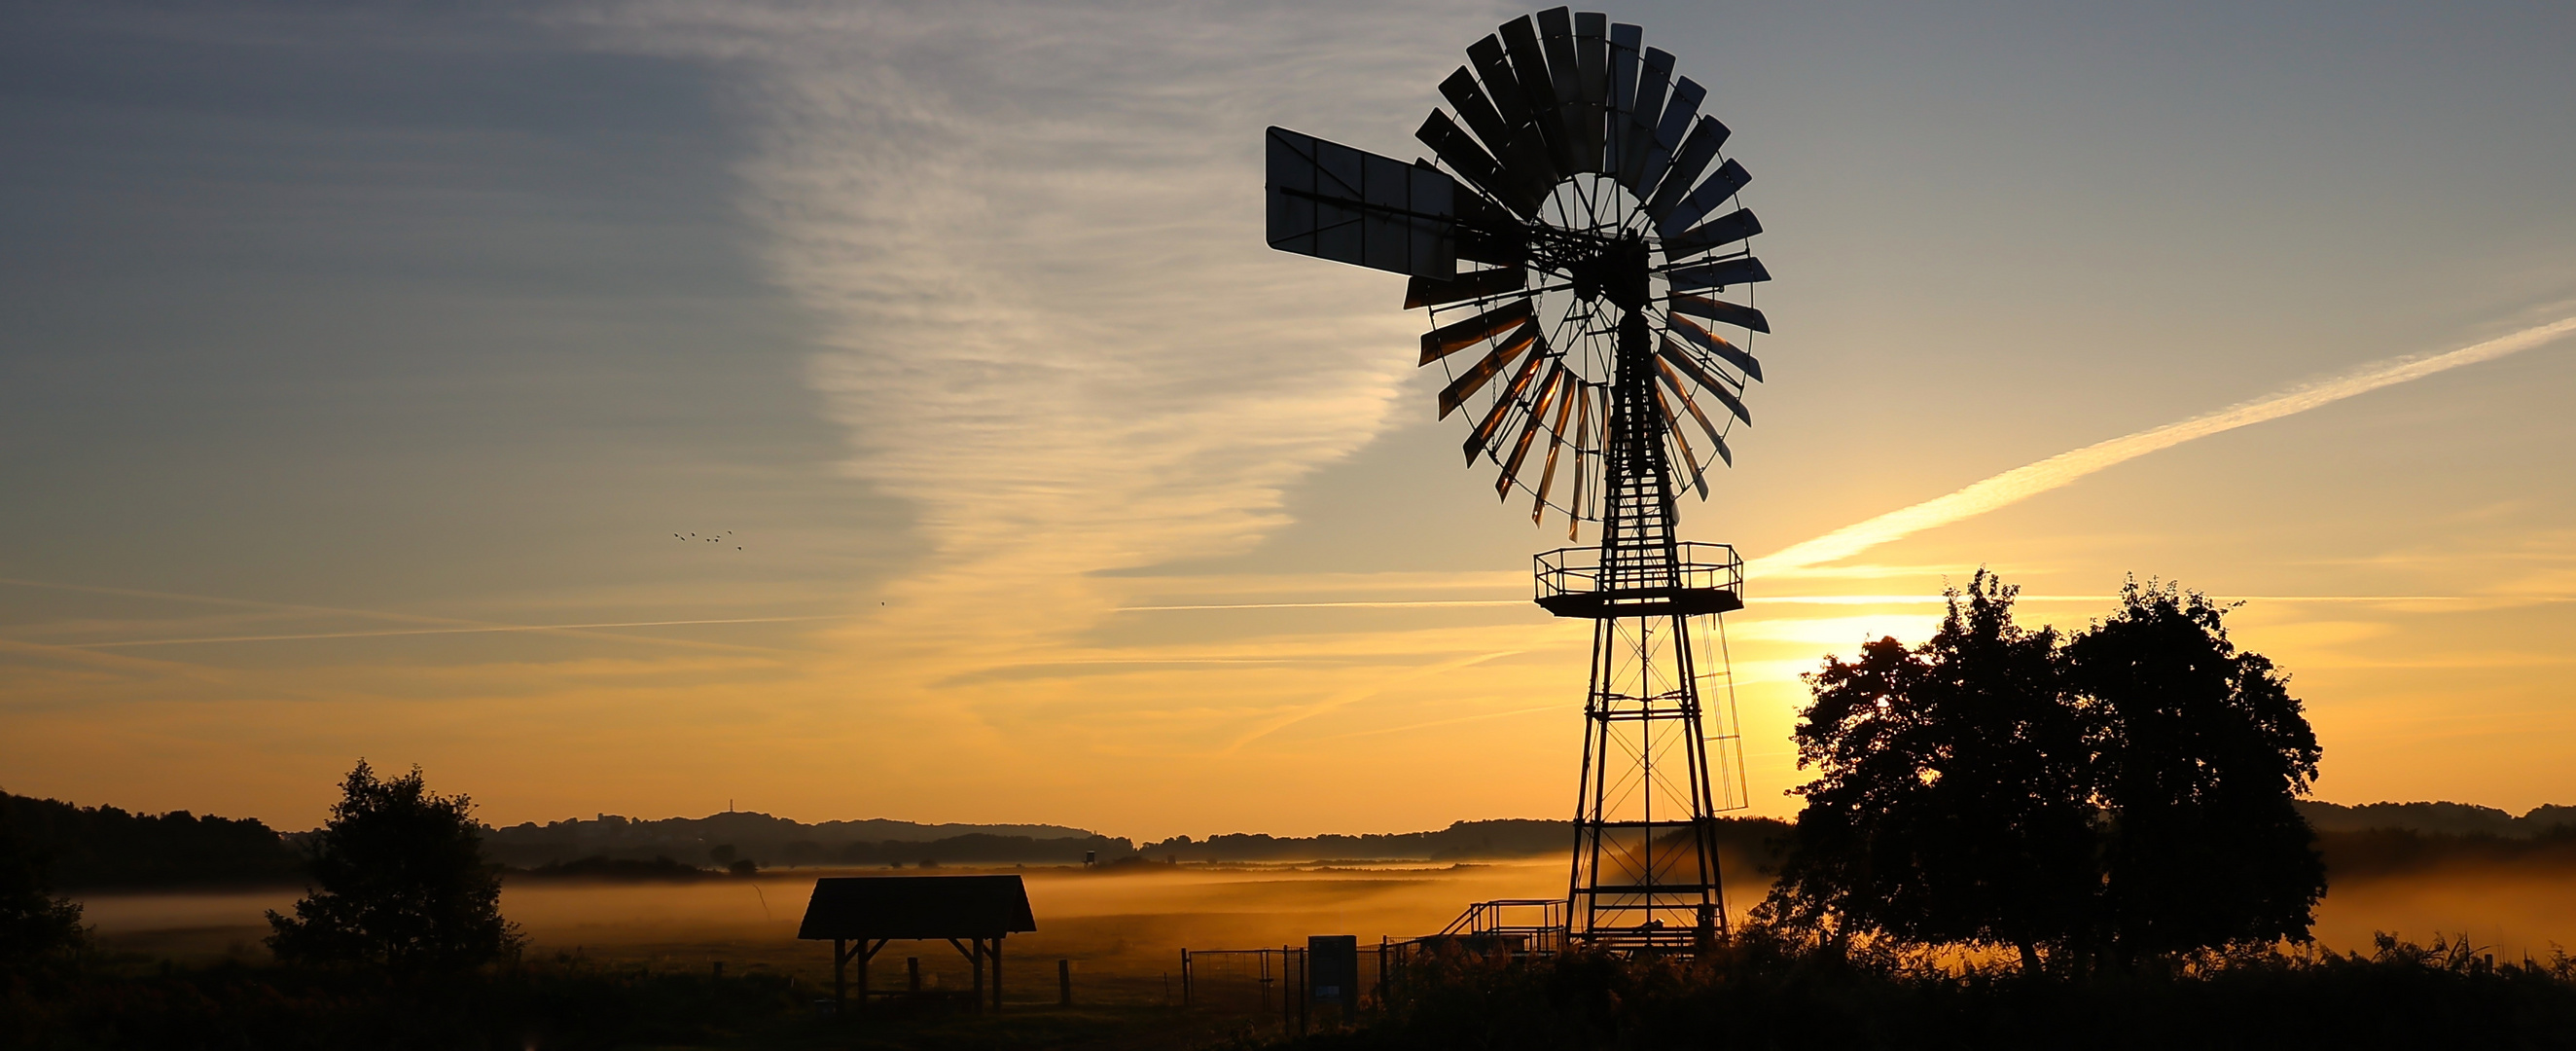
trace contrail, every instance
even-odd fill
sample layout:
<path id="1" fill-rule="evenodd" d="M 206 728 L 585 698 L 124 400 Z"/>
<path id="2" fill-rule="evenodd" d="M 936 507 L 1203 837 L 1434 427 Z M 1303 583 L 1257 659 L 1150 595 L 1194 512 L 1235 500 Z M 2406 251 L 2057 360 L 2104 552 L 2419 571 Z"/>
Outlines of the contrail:
<path id="1" fill-rule="evenodd" d="M 1464 607 L 1519 606 L 1528 604 L 1529 600 L 1512 599 L 1508 600 L 1426 600 L 1247 603 L 1193 605 L 1153 605 L 1114 607 L 1111 612 L 1284 609 Z"/>
<path id="2" fill-rule="evenodd" d="M 276 641 L 370 638 L 406 636 L 554 631 L 690 625 L 721 625 L 792 622 L 837 619 L 830 616 L 779 617 L 541 625 L 504 625 L 341 632 L 253 635 L 137 640 L 58 644 L 63 649 L 102 649 L 151 646 Z"/>
<path id="3" fill-rule="evenodd" d="M 2364 393 L 2471 364 L 2492 360 L 2552 342 L 2576 329 L 2575 316 L 2441 354 L 2394 359 L 2193 418 L 2103 441 L 1989 477 L 1949 494 L 1848 526 L 1755 561 L 1755 571 L 1777 573 L 1834 562 L 1921 531 L 1960 521 L 2066 485 L 2116 464 L 2202 437 L 2306 411 Z"/>

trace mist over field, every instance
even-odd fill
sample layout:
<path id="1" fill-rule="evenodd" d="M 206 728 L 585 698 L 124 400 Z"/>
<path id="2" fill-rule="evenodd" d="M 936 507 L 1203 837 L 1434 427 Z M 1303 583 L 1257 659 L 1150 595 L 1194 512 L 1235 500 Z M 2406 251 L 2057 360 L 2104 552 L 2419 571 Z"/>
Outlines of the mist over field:
<path id="1" fill-rule="evenodd" d="M 1052 997 L 1053 960 L 1068 959 L 1084 989 L 1137 1001 L 1155 1001 L 1182 948 L 1202 950 L 1302 945 L 1310 934 L 1352 934 L 1366 945 L 1438 932 L 1470 902 L 1507 898 L 1562 898 L 1566 876 L 1563 860 L 1551 856 L 1458 863 L 1236 864 L 1134 864 L 1092 871 L 1066 867 L 942 868 L 943 873 L 998 871 L 1024 874 L 1039 930 L 1007 940 L 1007 958 L 1030 979 L 1015 995 Z M 893 874 L 881 868 L 772 870 L 752 879 L 669 884 L 517 880 L 506 886 L 501 908 L 531 936 L 530 955 L 701 969 L 718 960 L 828 982 L 829 949 L 793 937 L 814 879 L 825 875 Z M 2576 942 L 2576 850 L 2502 859 L 2455 852 L 2334 878 L 2317 915 L 2314 937 L 2325 950 L 2368 952 L 2378 931 L 2416 939 L 2463 935 L 2500 960 L 2541 957 Z M 200 960 L 262 957 L 262 910 L 289 907 L 299 891 L 281 889 L 91 894 L 81 899 L 106 948 Z M 943 944 L 921 943 L 880 956 L 879 974 L 899 974 L 908 954 L 941 982 L 966 982 L 966 963 Z M 1750 857 L 1729 856 L 1728 911 L 1738 922 L 1770 886 Z"/>

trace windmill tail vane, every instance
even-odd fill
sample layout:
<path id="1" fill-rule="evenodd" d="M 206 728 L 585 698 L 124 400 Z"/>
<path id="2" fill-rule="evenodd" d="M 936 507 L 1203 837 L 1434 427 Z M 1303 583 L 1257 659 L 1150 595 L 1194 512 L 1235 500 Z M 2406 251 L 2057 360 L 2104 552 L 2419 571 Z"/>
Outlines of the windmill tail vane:
<path id="1" fill-rule="evenodd" d="M 1751 423 L 1746 394 L 1764 376 L 1751 341 L 1771 330 L 1749 293 L 1771 276 L 1750 247 L 1762 224 L 1738 199 L 1751 174 L 1725 151 L 1732 130 L 1700 110 L 1709 93 L 1637 27 L 1561 6 L 1507 22 L 1466 49 L 1467 59 L 1438 85 L 1447 107 L 1433 109 L 1414 134 L 1432 156 L 1405 162 L 1275 126 L 1265 136 L 1267 243 L 1281 250 L 1408 276 L 1404 307 L 1430 313 L 1418 363 L 1444 371 L 1437 413 L 1465 420 L 1464 456 L 1497 467 L 1496 494 L 1527 497 L 1533 523 L 1560 516 L 1574 541 L 1585 522 L 1597 523 L 1598 543 L 1536 556 L 1536 602 L 1552 614 L 1596 622 L 1586 737 L 1566 912 L 1569 937 L 1624 951 L 1685 951 L 1723 933 L 1727 923 L 1714 843 L 1715 813 L 1745 804 L 1721 614 L 1742 608 L 1742 564 L 1730 546 L 1679 540 L 1677 495 L 1683 487 L 1709 498 L 1708 470 L 1733 461 L 1732 429 Z"/>

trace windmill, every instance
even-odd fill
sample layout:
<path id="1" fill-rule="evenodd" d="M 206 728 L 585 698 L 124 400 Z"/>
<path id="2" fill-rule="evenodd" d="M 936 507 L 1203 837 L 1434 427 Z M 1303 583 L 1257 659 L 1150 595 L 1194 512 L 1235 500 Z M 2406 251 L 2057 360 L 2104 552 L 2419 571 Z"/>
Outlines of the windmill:
<path id="1" fill-rule="evenodd" d="M 1535 556 L 1536 603 L 1555 615 L 1595 623 L 1565 928 L 1573 939 L 1625 952 L 1690 949 L 1726 929 L 1713 815 L 1745 805 L 1721 615 L 1742 608 L 1742 564 L 1730 545 L 1682 542 L 1676 532 L 1679 487 L 1708 498 L 1707 470 L 1732 458 L 1727 434 L 1750 421 L 1743 395 L 1762 369 L 1745 347 L 1769 326 L 1744 293 L 1770 276 L 1748 247 L 1761 225 L 1735 201 L 1750 175 L 1722 152 L 1730 129 L 1699 111 L 1707 93 L 1634 26 L 1559 7 L 1510 21 L 1466 49 L 1469 60 L 1439 85 L 1451 112 L 1435 108 L 1415 135 L 1436 157 L 1407 163 L 1276 127 L 1267 130 L 1267 241 L 1282 250 L 1409 275 L 1405 309 L 1428 309 L 1433 328 L 1421 338 L 1421 364 L 1445 370 L 1438 413 L 1466 421 L 1465 458 L 1498 468 L 1497 495 L 1526 498 L 1533 523 L 1563 518 L 1569 542 L 1597 522 L 1597 543 Z"/>

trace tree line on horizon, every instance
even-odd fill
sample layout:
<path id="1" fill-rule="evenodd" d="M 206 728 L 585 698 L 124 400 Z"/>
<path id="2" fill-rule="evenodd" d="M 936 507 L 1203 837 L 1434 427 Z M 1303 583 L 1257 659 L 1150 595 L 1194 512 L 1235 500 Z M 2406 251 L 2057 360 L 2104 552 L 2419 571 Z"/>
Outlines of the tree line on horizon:
<path id="1" fill-rule="evenodd" d="M 1563 851 L 1572 836 L 1569 821 L 1543 819 L 1461 820 L 1435 832 L 1288 837 L 1246 832 L 1144 842 L 1093 834 L 1052 838 L 975 833 L 924 840 L 876 840 L 785 850 L 799 841 L 605 847 L 577 841 L 496 845 L 491 827 L 482 826 L 486 859 L 522 873 L 563 878 L 682 878 L 686 872 L 722 872 L 741 859 L 758 866 L 887 866 L 1079 863 L 1087 851 L 1104 863 L 1132 857 L 1188 862 L 1467 861 L 1537 856 Z M 16 827 L 28 856 L 41 860 L 51 886 L 72 890 L 294 885 L 305 877 L 304 833 L 280 833 L 257 819 L 194 815 L 184 810 L 155 814 L 0 793 L 0 812 Z M 2294 804 L 2315 830 L 2331 873 L 2382 874 L 2464 863 L 2576 866 L 2576 807 L 2546 805 L 2519 816 L 2495 808 L 2447 802 L 2384 803 L 2351 806 L 2301 799 Z M 1774 866 L 1793 822 L 1761 817 L 1719 818 L 1719 840 L 1732 859 L 1766 870 Z"/>

